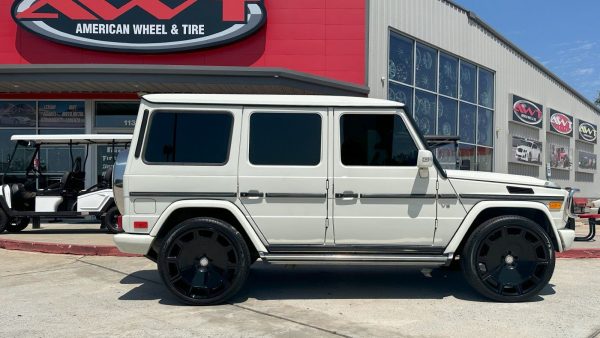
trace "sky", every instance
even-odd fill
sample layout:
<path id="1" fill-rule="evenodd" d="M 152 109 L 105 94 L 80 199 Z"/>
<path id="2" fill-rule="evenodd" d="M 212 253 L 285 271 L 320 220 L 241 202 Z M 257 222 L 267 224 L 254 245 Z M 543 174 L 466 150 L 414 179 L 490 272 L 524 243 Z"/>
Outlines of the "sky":
<path id="1" fill-rule="evenodd" d="M 496 30 L 537 60 L 586 97 L 592 101 L 596 99 L 600 90 L 600 1 L 595 0 L 455 0 L 456 3 L 475 13 Z"/>

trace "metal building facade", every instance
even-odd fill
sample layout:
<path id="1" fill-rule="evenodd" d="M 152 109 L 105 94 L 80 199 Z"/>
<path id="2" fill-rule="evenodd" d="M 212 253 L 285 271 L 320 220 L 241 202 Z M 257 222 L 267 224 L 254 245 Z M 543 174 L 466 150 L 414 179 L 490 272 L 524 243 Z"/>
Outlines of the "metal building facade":
<path id="1" fill-rule="evenodd" d="M 493 143 L 493 172 L 527 175 L 546 179 L 549 170 L 551 179 L 564 187 L 576 187 L 582 189 L 581 196 L 600 197 L 598 169 L 581 169 L 578 161 L 580 152 L 598 154 L 598 143 L 581 141 L 578 137 L 578 118 L 597 126 L 600 122 L 600 112 L 595 106 L 549 71 L 504 38 L 473 14 L 449 1 L 443 0 L 369 0 L 368 5 L 368 16 L 367 79 L 371 97 L 388 98 L 388 87 L 390 36 L 393 32 L 491 70 L 495 75 Z M 513 94 L 543 105 L 543 120 L 541 129 L 513 121 Z M 513 161 L 513 136 L 540 141 L 543 146 L 543 155 L 539 166 L 523 162 Z M 574 116 L 573 137 L 567 137 L 549 130 L 550 109 Z M 570 151 L 572 165 L 570 169 L 547 168 L 551 161 L 548 149 L 563 146 Z"/>

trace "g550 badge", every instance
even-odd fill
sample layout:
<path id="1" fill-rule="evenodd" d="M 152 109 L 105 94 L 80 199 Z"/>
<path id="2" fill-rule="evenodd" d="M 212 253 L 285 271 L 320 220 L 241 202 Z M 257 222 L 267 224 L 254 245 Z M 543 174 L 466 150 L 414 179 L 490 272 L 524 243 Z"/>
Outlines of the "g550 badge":
<path id="1" fill-rule="evenodd" d="M 92 49 L 123 52 L 158 53 L 198 49 L 227 44 L 249 36 L 263 26 L 266 20 L 266 11 L 262 0 L 181 0 L 175 7 L 161 0 L 118 0 L 17 0 L 13 6 L 12 12 L 14 20 L 23 27 L 32 32 L 45 38 L 61 43 Z"/>

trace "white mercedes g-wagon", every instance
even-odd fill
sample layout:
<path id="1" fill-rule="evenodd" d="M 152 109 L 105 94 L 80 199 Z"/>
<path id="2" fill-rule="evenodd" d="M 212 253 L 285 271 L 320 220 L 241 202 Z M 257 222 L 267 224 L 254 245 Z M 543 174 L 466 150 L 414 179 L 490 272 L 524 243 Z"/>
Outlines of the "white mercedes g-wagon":
<path id="1" fill-rule="evenodd" d="M 555 265 L 555 254 L 571 247 L 574 237 L 571 209 L 573 194 L 552 183 L 534 178 L 493 173 L 442 170 L 403 104 L 384 100 L 345 97 L 236 95 L 175 95 L 147 95 L 143 97 L 130 152 L 121 155 L 115 167 L 115 198 L 123 215 L 120 222 L 125 233 L 116 235 L 114 240 L 122 252 L 144 255 L 157 262 L 160 274 L 169 290 L 185 303 L 200 305 L 221 303 L 233 296 L 244 284 L 251 264 L 259 259 L 267 263 L 300 264 L 352 264 L 439 267 L 460 262 L 467 280 L 479 293 L 498 301 L 524 301 L 537 294 L 550 281 Z"/>

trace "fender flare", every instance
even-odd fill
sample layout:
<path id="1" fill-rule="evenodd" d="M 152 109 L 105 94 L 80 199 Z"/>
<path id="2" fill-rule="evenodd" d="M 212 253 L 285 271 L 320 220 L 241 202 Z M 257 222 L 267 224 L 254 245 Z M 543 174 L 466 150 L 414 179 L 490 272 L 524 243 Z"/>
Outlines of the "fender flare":
<path id="1" fill-rule="evenodd" d="M 184 200 L 180 201 L 177 201 L 168 206 L 160 216 L 150 232 L 150 236 L 155 237 L 157 236 L 160 230 L 168 218 L 177 210 L 185 208 L 209 208 L 224 209 L 232 213 L 241 225 L 254 246 L 259 253 L 264 253 L 268 252 L 264 244 L 260 239 L 254 229 L 250 224 L 245 216 L 236 205 L 228 201 L 218 200 Z"/>
<path id="2" fill-rule="evenodd" d="M 549 211 L 545 205 L 539 202 L 507 201 L 482 201 L 473 206 L 466 216 L 443 253 L 448 254 L 455 253 L 462 242 L 469 229 L 473 226 L 473 223 L 478 216 L 484 211 L 491 208 L 506 208 L 529 209 L 534 209 L 543 212 L 551 226 L 552 235 L 559 246 L 556 249 L 560 252 L 564 251 L 561 239 L 552 217 Z"/>

